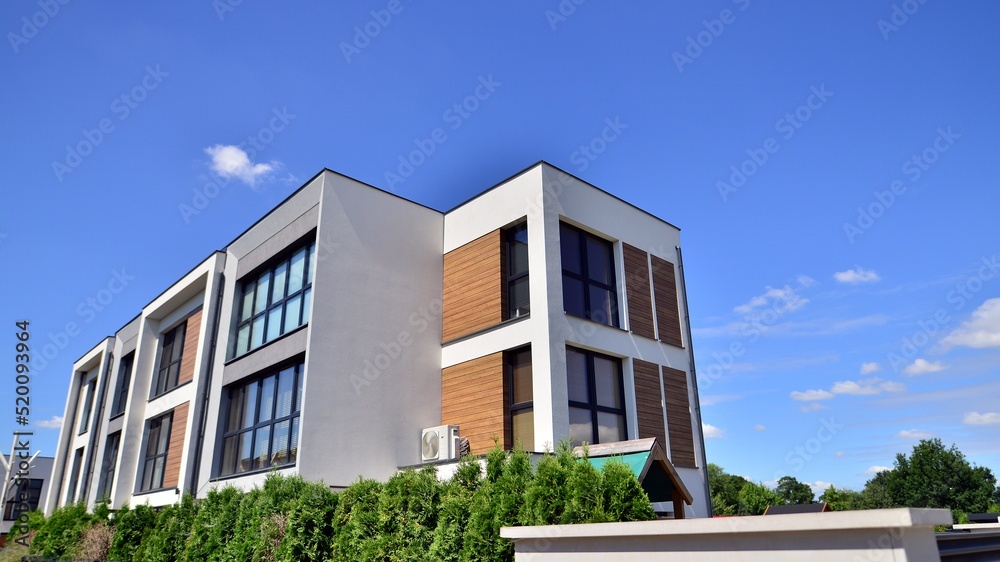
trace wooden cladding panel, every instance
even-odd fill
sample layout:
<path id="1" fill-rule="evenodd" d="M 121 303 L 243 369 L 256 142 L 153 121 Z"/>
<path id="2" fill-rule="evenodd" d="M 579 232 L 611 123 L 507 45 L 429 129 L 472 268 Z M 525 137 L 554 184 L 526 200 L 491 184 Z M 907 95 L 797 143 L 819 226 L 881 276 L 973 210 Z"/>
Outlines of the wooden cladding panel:
<path id="1" fill-rule="evenodd" d="M 635 386 L 636 408 L 639 438 L 656 437 L 661 445 L 665 446 L 667 442 L 665 430 L 660 379 L 660 370 L 657 364 L 644 361 L 637 359 L 633 359 L 633 370 Z"/>
<path id="2" fill-rule="evenodd" d="M 660 341 L 683 348 L 681 330 L 676 280 L 674 264 L 656 256 L 651 256 L 653 284 L 656 306 L 656 318 Z"/>
<path id="3" fill-rule="evenodd" d="M 629 323 L 629 328 L 634 334 L 654 339 L 655 337 L 648 259 L 647 253 L 635 247 L 623 243 L 624 250 L 623 254 L 625 270 L 625 282 Z"/>
<path id="4" fill-rule="evenodd" d="M 663 366 L 663 374 L 664 390 L 667 415 L 671 461 L 675 466 L 692 467 L 696 466 L 692 417 L 690 409 L 687 379 L 687 372 Z"/>
<path id="5" fill-rule="evenodd" d="M 188 382 L 193 380 L 197 362 L 197 352 L 201 321 L 202 317 L 202 310 L 198 310 L 187 319 L 186 323 L 181 362 L 178 378 L 178 385 Z"/>
<path id="6" fill-rule="evenodd" d="M 501 231 L 496 230 L 444 255 L 444 263 L 442 337 L 445 342 L 500 323 L 502 319 L 503 309 Z"/>
<path id="7" fill-rule="evenodd" d="M 484 454 L 494 446 L 493 437 L 499 437 L 504 448 L 510 448 L 508 422 L 508 402 L 506 398 L 509 394 L 507 379 L 504 372 L 503 352 L 499 352 L 446 368 L 442 370 L 442 424 L 459 425 L 461 435 L 469 439 L 471 452 L 475 454 Z"/>
<path id="8" fill-rule="evenodd" d="M 186 432 L 186 427 L 189 405 L 188 401 L 174 408 L 171 423 L 166 464 L 164 470 L 164 477 L 163 488 L 169 488 L 178 486 L 183 451 Z"/>

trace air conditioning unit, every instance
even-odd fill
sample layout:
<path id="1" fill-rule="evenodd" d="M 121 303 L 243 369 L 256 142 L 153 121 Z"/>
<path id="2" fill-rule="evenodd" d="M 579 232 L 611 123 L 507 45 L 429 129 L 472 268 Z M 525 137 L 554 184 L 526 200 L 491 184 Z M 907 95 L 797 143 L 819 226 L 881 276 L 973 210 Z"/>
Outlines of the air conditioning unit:
<path id="1" fill-rule="evenodd" d="M 454 425 L 444 425 L 435 427 L 423 429 L 421 439 L 421 458 L 423 462 L 454 460 L 459 458 L 458 447 L 459 427 Z"/>

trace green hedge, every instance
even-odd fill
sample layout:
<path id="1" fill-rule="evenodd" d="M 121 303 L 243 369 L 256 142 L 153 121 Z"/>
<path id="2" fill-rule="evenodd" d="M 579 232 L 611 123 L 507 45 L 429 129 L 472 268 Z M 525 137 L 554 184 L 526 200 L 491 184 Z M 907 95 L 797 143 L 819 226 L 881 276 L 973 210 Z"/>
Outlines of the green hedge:
<path id="1" fill-rule="evenodd" d="M 476 459 L 464 458 L 451 480 L 440 482 L 433 467 L 398 472 L 385 483 L 361 479 L 336 495 L 321 483 L 309 483 L 297 476 L 269 475 L 262 486 L 244 494 L 232 487 L 212 491 L 199 502 L 188 496 L 158 511 L 145 505 L 123 508 L 111 518 L 103 507 L 90 515 L 81 504 L 60 508 L 49 519 L 34 518 L 36 531 L 30 553 L 47 557 L 70 557 L 83 552 L 100 552 L 102 540 L 110 560 L 125 562 L 282 562 L 339 560 L 364 561 L 438 561 L 485 562 L 513 560 L 513 543 L 498 536 L 502 526 L 644 520 L 656 517 L 646 495 L 628 467 L 621 462 L 607 462 L 601 471 L 573 455 L 569 445 L 561 445 L 555 455 L 545 455 L 533 471 L 529 456 L 522 451 L 506 452 L 496 448 L 487 454 L 485 475 Z"/>

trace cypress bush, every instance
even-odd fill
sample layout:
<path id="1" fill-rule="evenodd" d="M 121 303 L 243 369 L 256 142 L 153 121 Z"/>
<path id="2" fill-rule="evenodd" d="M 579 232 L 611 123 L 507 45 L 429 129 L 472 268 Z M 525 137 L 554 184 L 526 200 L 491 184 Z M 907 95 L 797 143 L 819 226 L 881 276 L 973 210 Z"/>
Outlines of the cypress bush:
<path id="1" fill-rule="evenodd" d="M 305 481 L 299 476 L 283 477 L 272 471 L 267 477 L 263 485 L 245 494 L 240 504 L 233 534 L 224 547 L 225 554 L 223 560 L 231 562 L 257 562 L 275 558 L 277 545 L 283 538 L 280 533 L 276 534 L 278 521 L 272 516 L 288 513 L 306 485 Z M 282 533 L 285 525 L 280 525 Z"/>
<path id="2" fill-rule="evenodd" d="M 376 557 L 381 560 L 398 561 L 413 561 L 426 559 L 433 541 L 434 530 L 437 525 L 441 485 L 437 478 L 436 468 L 426 467 L 418 471 L 410 469 L 399 472 L 390 478 L 382 488 L 379 496 L 378 515 L 380 530 L 376 548 Z"/>
<path id="3" fill-rule="evenodd" d="M 482 482 L 482 468 L 477 460 L 467 455 L 460 463 L 454 476 L 441 486 L 439 515 L 430 552 L 430 559 L 446 562 L 458 562 L 461 558 L 472 497 Z"/>
<path id="4" fill-rule="evenodd" d="M 136 558 L 142 543 L 152 531 L 156 522 L 156 512 L 146 504 L 141 504 L 131 508 L 126 505 L 116 514 L 112 522 L 115 530 L 108 555 L 110 559 L 123 562 L 143 562 L 141 558 Z"/>
<path id="5" fill-rule="evenodd" d="M 339 496 L 322 483 L 308 483 L 289 511 L 284 536 L 277 553 L 277 561 L 282 562 L 297 562 L 303 560 L 327 560 L 331 554 L 335 529 L 333 524 Z"/>
<path id="6" fill-rule="evenodd" d="M 182 560 L 186 562 L 219 562 L 224 560 L 224 548 L 233 535 L 241 501 L 244 495 L 234 487 L 227 486 L 219 490 L 211 490 L 205 499 L 199 502 L 191 533 L 188 538 Z"/>
<path id="7" fill-rule="evenodd" d="M 630 468 L 620 460 L 615 459 L 606 463 L 602 469 L 602 487 L 604 514 L 608 521 L 642 521 L 655 519 L 656 515 L 647 495 Z"/>
<path id="8" fill-rule="evenodd" d="M 153 529 L 146 536 L 135 553 L 134 560 L 148 562 L 176 562 L 182 559 L 186 542 L 192 530 L 197 513 L 197 509 L 194 501 L 190 495 L 184 495 L 179 503 L 164 507 L 157 515 Z"/>
<path id="9" fill-rule="evenodd" d="M 30 553 L 46 558 L 73 558 L 79 551 L 84 533 L 98 521 L 96 516 L 88 512 L 83 503 L 78 503 L 59 508 L 37 528 L 37 532 L 31 543 Z"/>
<path id="10" fill-rule="evenodd" d="M 355 560 L 361 561 L 376 560 L 376 542 L 379 531 L 378 506 L 382 484 L 374 480 L 360 479 L 340 493 L 334 516 L 334 527 L 335 531 L 332 548 L 332 560 Z"/>

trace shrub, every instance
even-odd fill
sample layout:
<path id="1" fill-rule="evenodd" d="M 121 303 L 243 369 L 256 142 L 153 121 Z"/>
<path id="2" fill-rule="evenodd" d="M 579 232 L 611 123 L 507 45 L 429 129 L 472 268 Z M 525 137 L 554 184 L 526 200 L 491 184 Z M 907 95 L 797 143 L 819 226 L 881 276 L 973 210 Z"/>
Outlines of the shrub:
<path id="1" fill-rule="evenodd" d="M 548 525 L 560 523 L 566 508 L 566 484 L 573 467 L 577 460 L 568 441 L 559 443 L 555 456 L 547 453 L 539 460 L 533 479 L 526 489 L 520 520 L 523 525 Z"/>
<path id="2" fill-rule="evenodd" d="M 244 495 L 234 487 L 227 486 L 219 490 L 211 490 L 206 498 L 200 501 L 191 532 L 186 543 L 183 560 L 189 562 L 217 562 L 223 560 L 225 546 L 233 535 L 241 501 Z"/>
<path id="3" fill-rule="evenodd" d="M 157 514 L 154 528 L 146 535 L 133 559 L 145 562 L 176 562 L 182 558 L 185 544 L 192 530 L 197 513 L 197 508 L 191 495 L 184 495 L 179 503 L 165 507 Z"/>
<path id="4" fill-rule="evenodd" d="M 31 553 L 47 558 L 71 558 L 76 555 L 84 534 L 97 520 L 93 515 L 89 513 L 83 503 L 78 503 L 56 509 L 50 517 L 39 527 L 30 547 Z"/>
<path id="5" fill-rule="evenodd" d="M 285 477 L 273 472 L 267 476 L 264 485 L 245 494 L 239 506 L 239 514 L 235 522 L 233 535 L 224 547 L 225 555 L 223 559 L 233 562 L 258 562 L 275 556 L 276 552 L 275 540 L 280 541 L 280 537 L 274 536 L 275 528 L 269 528 L 266 537 L 262 532 L 266 520 L 274 515 L 288 512 L 307 483 L 299 476 Z"/>
<path id="6" fill-rule="evenodd" d="M 656 515 L 646 493 L 630 468 L 622 461 L 615 459 L 606 463 L 602 469 L 602 483 L 604 514 L 607 521 L 642 521 L 655 519 Z"/>
<path id="7" fill-rule="evenodd" d="M 140 561 L 143 559 L 135 557 L 146 537 L 153 529 L 156 523 L 156 513 L 149 505 L 141 504 L 131 509 L 126 505 L 117 513 L 112 522 L 114 529 L 114 534 L 108 554 L 109 559 L 124 562 Z"/>
<path id="8" fill-rule="evenodd" d="M 108 558 L 109 550 L 114 533 L 114 528 L 102 521 L 95 524 L 86 530 L 83 535 L 80 547 L 77 553 L 77 557 L 87 560 L 105 560 Z"/>
<path id="9" fill-rule="evenodd" d="M 334 516 L 333 526 L 336 532 L 333 538 L 332 558 L 336 560 L 374 560 L 375 543 L 379 530 L 378 505 L 382 484 L 374 480 L 360 479 L 340 493 Z"/>
<path id="10" fill-rule="evenodd" d="M 499 536 L 500 527 L 517 525 L 525 491 L 532 477 L 530 460 L 524 451 L 516 450 L 508 455 L 498 445 L 487 454 L 486 480 L 473 495 L 470 507 L 470 513 L 462 553 L 462 560 L 479 561 L 504 561 L 513 559 L 513 543 Z"/>
<path id="11" fill-rule="evenodd" d="M 422 560 L 427 557 L 432 543 L 434 530 L 437 525 L 441 485 L 437 478 L 436 468 L 426 467 L 421 470 L 407 470 L 397 473 L 388 480 L 381 490 L 378 511 L 380 531 L 377 543 L 377 558 L 396 561 Z"/>
<path id="12" fill-rule="evenodd" d="M 467 455 L 460 463 L 455 474 L 450 480 L 441 487 L 438 520 L 434 533 L 434 538 L 429 552 L 431 559 L 446 562 L 458 562 L 463 548 L 466 525 L 469 518 L 471 501 L 474 493 L 482 484 L 482 467 L 473 457 Z"/>
<path id="13" fill-rule="evenodd" d="M 283 538 L 277 552 L 277 560 L 284 562 L 296 562 L 302 560 L 326 560 L 331 554 L 334 531 L 333 522 L 339 496 L 330 491 L 328 487 L 320 483 L 308 483 L 288 513 L 287 524 L 283 531 Z"/>

